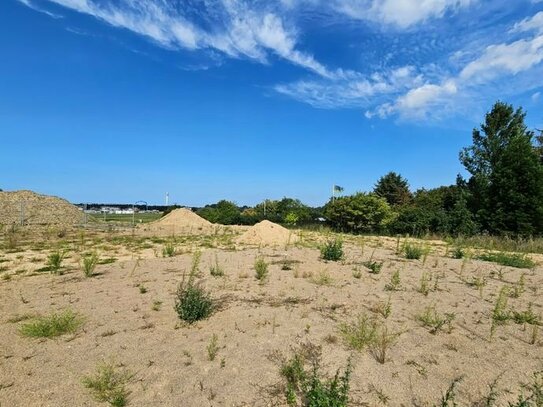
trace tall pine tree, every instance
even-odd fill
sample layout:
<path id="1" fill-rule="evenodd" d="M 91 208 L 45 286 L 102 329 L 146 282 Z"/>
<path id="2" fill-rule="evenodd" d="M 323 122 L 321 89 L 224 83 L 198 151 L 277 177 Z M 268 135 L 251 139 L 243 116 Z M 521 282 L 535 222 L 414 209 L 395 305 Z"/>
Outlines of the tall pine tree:
<path id="1" fill-rule="evenodd" d="M 493 234 L 528 235 L 540 235 L 543 231 L 543 166 L 534 144 L 534 132 L 528 131 L 524 122 L 525 114 L 521 108 L 514 110 L 512 106 L 498 101 L 486 116 L 480 130 L 473 130 L 473 145 L 460 152 L 460 160 L 471 174 L 468 184 L 471 193 L 470 206 L 483 229 Z"/>

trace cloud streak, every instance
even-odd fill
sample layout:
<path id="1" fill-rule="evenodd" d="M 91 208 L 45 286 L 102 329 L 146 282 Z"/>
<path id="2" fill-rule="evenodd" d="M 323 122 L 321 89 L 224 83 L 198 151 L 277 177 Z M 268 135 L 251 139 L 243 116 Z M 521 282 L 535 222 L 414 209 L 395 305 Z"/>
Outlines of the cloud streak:
<path id="1" fill-rule="evenodd" d="M 378 68 L 358 64 L 356 69 L 333 67 L 321 61 L 302 46 L 303 33 L 297 20 L 302 12 L 311 14 L 317 10 L 338 16 L 356 27 L 370 28 L 380 35 L 387 36 L 387 27 L 393 27 L 393 33 L 403 32 L 412 36 L 416 29 L 432 19 L 448 17 L 477 5 L 481 0 L 326 0 L 282 0 L 278 2 L 259 0 L 43 0 L 41 4 L 53 5 L 91 16 L 107 24 L 145 37 L 163 48 L 190 52 L 208 50 L 230 58 L 251 60 L 263 64 L 271 64 L 278 58 L 305 70 L 305 78 L 293 82 L 276 84 L 273 89 L 278 93 L 315 107 L 328 109 L 351 108 L 364 110 L 367 118 L 380 118 L 395 117 L 417 119 L 446 114 L 458 108 L 459 101 L 465 101 L 468 94 L 483 93 L 487 84 L 508 77 L 518 77 L 541 66 L 543 59 L 543 10 L 507 26 L 505 39 L 485 43 L 483 37 L 474 48 L 448 49 L 449 55 L 436 55 L 432 52 L 430 56 L 441 60 L 403 61 L 393 52 L 383 55 L 382 60 L 391 61 Z M 421 45 L 411 41 L 415 48 L 403 52 L 407 55 L 424 52 L 425 46 L 440 50 L 445 39 L 437 37 L 433 40 Z M 57 15 L 35 5 L 34 0 L 17 0 L 22 4 L 52 16 Z M 398 35 L 398 41 L 391 44 L 396 53 L 401 49 L 404 36 Z M 380 23 L 376 29 L 372 23 Z M 539 85 L 543 85 L 543 79 L 539 79 Z"/>

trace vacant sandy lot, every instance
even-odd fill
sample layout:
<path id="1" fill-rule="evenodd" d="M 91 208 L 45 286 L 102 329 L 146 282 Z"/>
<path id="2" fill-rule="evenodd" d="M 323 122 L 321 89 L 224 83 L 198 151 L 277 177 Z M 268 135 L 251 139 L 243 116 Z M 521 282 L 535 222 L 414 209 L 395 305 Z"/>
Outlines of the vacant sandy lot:
<path id="1" fill-rule="evenodd" d="M 489 394 L 489 385 L 496 380 L 499 404 L 516 399 L 521 383 L 528 382 L 534 372 L 543 370 L 542 338 L 534 336 L 533 328 L 511 322 L 497 328 L 494 338 L 490 339 L 491 317 L 500 288 L 504 286 L 515 287 L 524 273 L 524 284 L 518 298 L 508 298 L 508 308 L 522 311 L 531 306 L 535 314 L 542 314 L 542 266 L 531 270 L 511 268 L 476 260 L 458 260 L 446 257 L 444 246 L 434 246 L 426 260 L 408 260 L 395 253 L 394 239 L 347 239 L 343 262 L 323 262 L 315 242 L 325 238 L 314 234 L 289 247 L 261 248 L 235 245 L 231 237 L 177 239 L 178 256 L 161 258 L 162 239 L 131 241 L 129 237 L 101 241 L 83 237 L 70 243 L 70 257 L 65 260 L 66 272 L 62 276 L 33 271 L 43 266 L 50 248 L 29 245 L 2 255 L 5 278 L 0 279 L 0 406 L 89 406 L 106 405 L 95 401 L 81 383 L 84 375 L 91 374 L 102 361 L 112 361 L 135 374 L 129 384 L 129 406 L 252 406 L 285 405 L 277 354 L 291 355 L 293 347 L 309 342 L 322 347 L 323 372 L 333 375 L 337 368 L 344 368 L 351 353 L 354 367 L 351 396 L 353 405 L 435 405 L 454 378 L 464 377 L 458 386 L 457 400 L 461 405 L 478 402 Z M 190 267 L 195 249 L 202 252 L 199 269 L 202 282 L 219 305 L 211 317 L 190 326 L 181 323 L 173 307 L 177 285 Z M 347 346 L 340 331 L 341 324 L 353 322 L 362 312 L 377 319 L 398 336 L 381 365 L 369 350 L 355 351 Z M 20 336 L 17 315 L 44 314 L 69 308 L 85 317 L 84 326 L 75 334 L 52 339 L 33 339 Z M 77 256 L 93 241 L 102 258 L 115 258 L 115 263 L 98 265 L 94 278 L 84 278 Z M 432 334 L 416 317 L 432 305 L 439 314 L 454 314 L 452 324 Z M 260 254 L 269 264 L 269 276 L 263 284 L 256 279 L 253 264 Z M 371 258 L 384 263 L 380 274 L 372 274 L 360 263 Z M 209 360 L 207 348 L 213 335 L 217 334 L 219 350 L 214 361 Z M 210 267 L 217 261 L 225 271 L 223 278 L 210 276 Z M 390 300 L 391 315 L 386 319 L 374 310 Z M 401 281 L 396 291 L 385 288 L 397 270 Z M 428 295 L 420 292 L 422 274 L 430 279 Z M 282 270 L 285 258 L 290 261 L 291 270 Z"/>

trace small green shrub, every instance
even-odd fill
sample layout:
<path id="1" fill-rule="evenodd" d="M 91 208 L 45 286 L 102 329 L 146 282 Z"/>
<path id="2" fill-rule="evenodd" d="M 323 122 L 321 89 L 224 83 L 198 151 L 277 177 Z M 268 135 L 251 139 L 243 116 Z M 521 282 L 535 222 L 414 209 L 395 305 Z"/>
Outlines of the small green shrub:
<path id="1" fill-rule="evenodd" d="M 171 242 L 169 242 L 165 244 L 162 250 L 162 253 L 163 257 L 171 257 L 175 256 L 176 252 L 176 250 L 175 245 Z"/>
<path id="2" fill-rule="evenodd" d="M 518 298 L 524 293 L 525 287 L 525 275 L 526 274 L 522 273 L 517 282 L 513 287 L 513 289 L 510 293 L 510 296 L 514 298 Z"/>
<path id="3" fill-rule="evenodd" d="M 340 332 L 345 342 L 352 348 L 359 351 L 370 346 L 375 340 L 377 332 L 377 325 L 376 321 L 371 319 L 365 314 L 360 314 L 355 322 L 350 324 L 344 323 L 340 325 Z"/>
<path id="4" fill-rule="evenodd" d="M 404 246 L 404 254 L 407 260 L 408 259 L 417 260 L 421 258 L 422 257 L 424 253 L 424 249 L 421 245 L 417 245 L 410 243 L 406 243 Z"/>
<path id="5" fill-rule="evenodd" d="M 213 301 L 210 295 L 198 284 L 194 283 L 193 278 L 189 278 L 187 282 L 183 281 L 179 284 L 176 295 L 175 309 L 180 319 L 190 324 L 208 317 L 212 314 L 214 307 Z"/>
<path id="6" fill-rule="evenodd" d="M 435 334 L 441 330 L 443 326 L 448 325 L 448 332 L 450 333 L 452 330 L 452 322 L 455 318 L 455 314 L 451 313 L 446 313 L 443 315 L 439 314 L 435 308 L 435 306 L 429 306 L 425 308 L 424 312 L 417 316 L 416 319 L 421 322 L 423 326 L 430 328 L 430 333 Z"/>
<path id="7" fill-rule="evenodd" d="M 465 257 L 465 253 L 463 249 L 459 247 L 458 247 L 454 249 L 452 253 L 452 258 L 457 259 L 461 259 Z"/>
<path id="8" fill-rule="evenodd" d="M 82 317 L 78 314 L 69 309 L 68 309 L 58 313 L 53 313 L 47 316 L 40 316 L 32 318 L 29 322 L 23 324 L 20 328 L 20 334 L 27 337 L 44 338 L 49 338 L 61 336 L 62 334 L 74 333 L 81 327 L 84 321 Z"/>
<path id="9" fill-rule="evenodd" d="M 208 358 L 209 362 L 215 360 L 215 358 L 219 350 L 218 341 L 218 336 L 214 333 L 207 347 Z"/>
<path id="10" fill-rule="evenodd" d="M 401 333 L 390 333 L 386 325 L 378 326 L 375 337 L 373 341 L 370 346 L 371 352 L 375 358 L 379 363 L 384 364 L 386 361 L 389 348 L 394 344 Z"/>
<path id="11" fill-rule="evenodd" d="M 363 261 L 363 265 L 367 268 L 368 268 L 370 273 L 373 274 L 379 274 L 381 271 L 383 264 L 383 262 L 371 261 L 372 260 L 364 262 Z"/>
<path id="12" fill-rule="evenodd" d="M 268 264 L 263 257 L 259 257 L 255 260 L 254 267 L 254 268 L 256 275 L 257 280 L 261 281 L 261 282 L 265 280 L 268 275 Z"/>
<path id="13" fill-rule="evenodd" d="M 508 288 L 505 286 L 501 288 L 501 289 L 498 295 L 495 306 L 492 313 L 492 320 L 490 336 L 492 337 L 494 335 L 495 331 L 499 325 L 503 325 L 507 323 L 511 316 L 510 312 L 507 308 L 508 298 Z"/>
<path id="14" fill-rule="evenodd" d="M 215 256 L 214 265 L 213 263 L 210 267 L 210 272 L 211 276 L 216 277 L 221 277 L 225 275 L 224 271 L 220 265 L 218 260 L 218 256 L 216 254 Z"/>
<path id="15" fill-rule="evenodd" d="M 50 253 L 48 256 L 46 265 L 50 272 L 54 273 L 55 274 L 63 274 L 62 272 L 61 265 L 62 267 L 62 262 L 65 256 L 65 253 L 61 251 L 57 251 Z"/>
<path id="16" fill-rule="evenodd" d="M 99 256 L 94 251 L 92 254 L 84 256 L 81 263 L 82 267 L 85 277 L 91 277 L 94 275 L 94 271 L 99 261 Z"/>
<path id="17" fill-rule="evenodd" d="M 335 239 L 336 240 L 331 240 L 325 243 L 321 248 L 321 259 L 329 261 L 338 261 L 342 259 L 344 254 L 343 249 L 343 244 L 341 240 Z"/>
<path id="18" fill-rule="evenodd" d="M 511 316 L 511 318 L 515 323 L 520 324 L 541 325 L 540 316 L 534 313 L 532 307 L 532 303 L 529 303 L 527 310 L 523 311 L 519 311 L 513 310 Z"/>
<path id="19" fill-rule="evenodd" d="M 311 281 L 312 282 L 317 285 L 324 286 L 330 286 L 334 284 L 334 281 L 329 272 L 325 270 L 320 270 L 322 271 L 319 271 L 318 275 L 312 278 Z"/>
<path id="20" fill-rule="evenodd" d="M 191 269 L 190 274 L 191 278 L 193 278 L 198 275 L 200 271 L 199 268 L 202 253 L 198 249 L 193 255 L 191 265 Z"/>
<path id="21" fill-rule="evenodd" d="M 85 376 L 82 381 L 85 388 L 89 389 L 96 401 L 101 402 L 107 402 L 110 406 L 117 407 L 123 407 L 127 405 L 129 392 L 126 388 L 126 384 L 132 379 L 133 375 L 127 371 L 118 371 L 116 367 L 112 364 L 105 363 L 98 366 L 97 372 L 93 375 Z"/>
<path id="22" fill-rule="evenodd" d="M 485 261 L 495 262 L 501 265 L 518 268 L 531 268 L 535 267 L 535 263 L 530 257 L 525 254 L 510 253 L 500 252 L 495 253 L 487 253 L 477 256 L 477 259 Z"/>
<path id="23" fill-rule="evenodd" d="M 400 290 L 401 286 L 401 283 L 400 274 L 399 270 L 397 270 L 392 274 L 391 278 L 390 283 L 387 283 L 384 287 L 386 291 L 396 291 Z"/>
<path id="24" fill-rule="evenodd" d="M 286 380 L 285 391 L 285 395 L 288 405 L 293 406 L 298 406 L 300 401 L 304 407 L 347 407 L 349 402 L 350 381 L 351 377 L 352 369 L 351 361 L 349 360 L 342 374 L 339 369 L 332 378 L 323 377 L 320 367 L 320 355 L 310 357 L 310 361 L 304 353 L 298 352 L 289 360 L 284 362 L 280 368 L 280 374 Z"/>

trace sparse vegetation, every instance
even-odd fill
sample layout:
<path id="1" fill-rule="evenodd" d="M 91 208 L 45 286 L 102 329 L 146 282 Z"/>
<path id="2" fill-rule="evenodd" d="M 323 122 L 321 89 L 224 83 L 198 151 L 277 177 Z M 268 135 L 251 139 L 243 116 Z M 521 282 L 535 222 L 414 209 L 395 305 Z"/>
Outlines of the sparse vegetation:
<path id="1" fill-rule="evenodd" d="M 368 269 L 371 274 L 379 274 L 381 271 L 383 264 L 383 262 L 379 262 L 370 260 L 363 263 L 363 265 Z"/>
<path id="2" fill-rule="evenodd" d="M 313 350 L 308 353 L 306 349 L 296 352 L 291 359 L 283 361 L 280 367 L 280 373 L 285 382 L 285 388 L 284 392 L 288 405 L 295 406 L 301 405 L 305 407 L 347 407 L 349 403 L 349 396 L 352 367 L 350 359 L 342 374 L 339 369 L 332 378 L 324 377 L 321 371 L 320 358 L 320 349 L 317 351 Z"/>
<path id="3" fill-rule="evenodd" d="M 49 254 L 47 258 L 47 262 L 46 266 L 52 274 L 63 274 L 62 268 L 62 263 L 65 256 L 65 252 L 58 250 Z"/>
<path id="4" fill-rule="evenodd" d="M 82 317 L 78 314 L 69 309 L 63 311 L 58 313 L 53 313 L 46 316 L 37 316 L 32 318 L 21 326 L 19 331 L 24 337 L 43 338 L 51 338 L 60 336 L 66 334 L 73 334 L 81 327 L 84 321 Z"/>
<path id="5" fill-rule="evenodd" d="M 85 388 L 89 389 L 95 400 L 99 402 L 106 402 L 113 407 L 123 407 L 127 405 L 129 392 L 126 387 L 133 376 L 131 373 L 123 369 L 120 369 L 112 363 L 103 363 L 99 365 L 95 374 L 84 377 L 82 381 Z"/>
<path id="6" fill-rule="evenodd" d="M 357 318 L 357 320 L 350 324 L 344 323 L 340 325 L 340 331 L 346 343 L 353 349 L 360 351 L 368 347 L 374 343 L 377 335 L 377 322 L 364 314 L 360 314 Z"/>
<path id="7" fill-rule="evenodd" d="M 221 277 L 225 274 L 223 269 L 219 263 L 218 257 L 219 256 L 215 255 L 214 264 L 213 263 L 210 267 L 210 275 L 212 275 L 214 277 Z"/>
<path id="8" fill-rule="evenodd" d="M 263 257 L 258 257 L 255 261 L 254 265 L 254 269 L 256 274 L 256 278 L 261 282 L 262 282 L 267 278 L 268 274 L 268 264 Z"/>
<path id="9" fill-rule="evenodd" d="M 422 313 L 416 316 L 417 320 L 422 323 L 423 326 L 429 328 L 431 334 L 437 334 L 446 324 L 448 327 L 449 334 L 452 330 L 452 323 L 455 318 L 455 313 L 446 313 L 443 315 L 437 312 L 435 306 L 428 306 Z"/>
<path id="10" fill-rule="evenodd" d="M 163 257 L 171 257 L 175 256 L 176 252 L 176 248 L 173 242 L 169 242 L 165 244 L 162 250 L 162 253 Z"/>
<path id="11" fill-rule="evenodd" d="M 531 268 L 535 267 L 535 263 L 530 257 L 525 254 L 498 252 L 494 253 L 488 253 L 482 254 L 476 257 L 477 259 L 497 263 L 504 266 L 519 268 Z"/>
<path id="12" fill-rule="evenodd" d="M 421 245 L 407 242 L 404 246 L 403 249 L 404 254 L 406 259 L 417 260 L 419 260 L 423 255 L 425 251 L 423 247 Z"/>
<path id="13" fill-rule="evenodd" d="M 401 286 L 400 272 L 401 271 L 397 270 L 392 274 L 390 282 L 385 285 L 385 290 L 388 291 L 396 291 L 400 290 Z"/>
<path id="14" fill-rule="evenodd" d="M 215 360 L 215 358 L 219 350 L 218 340 L 218 336 L 215 334 L 213 334 L 207 347 L 208 360 L 211 361 Z"/>
<path id="15" fill-rule="evenodd" d="M 492 318 L 491 331 L 490 336 L 492 337 L 496 330 L 499 325 L 504 325 L 510 318 L 510 313 L 507 309 L 508 298 L 508 288 L 505 286 L 500 289 L 492 314 Z"/>
<path id="16" fill-rule="evenodd" d="M 83 257 L 81 263 L 82 261 L 82 267 L 85 277 L 90 277 L 94 276 L 94 271 L 99 261 L 99 257 L 97 253 L 95 252 L 94 252 L 90 254 Z"/>

